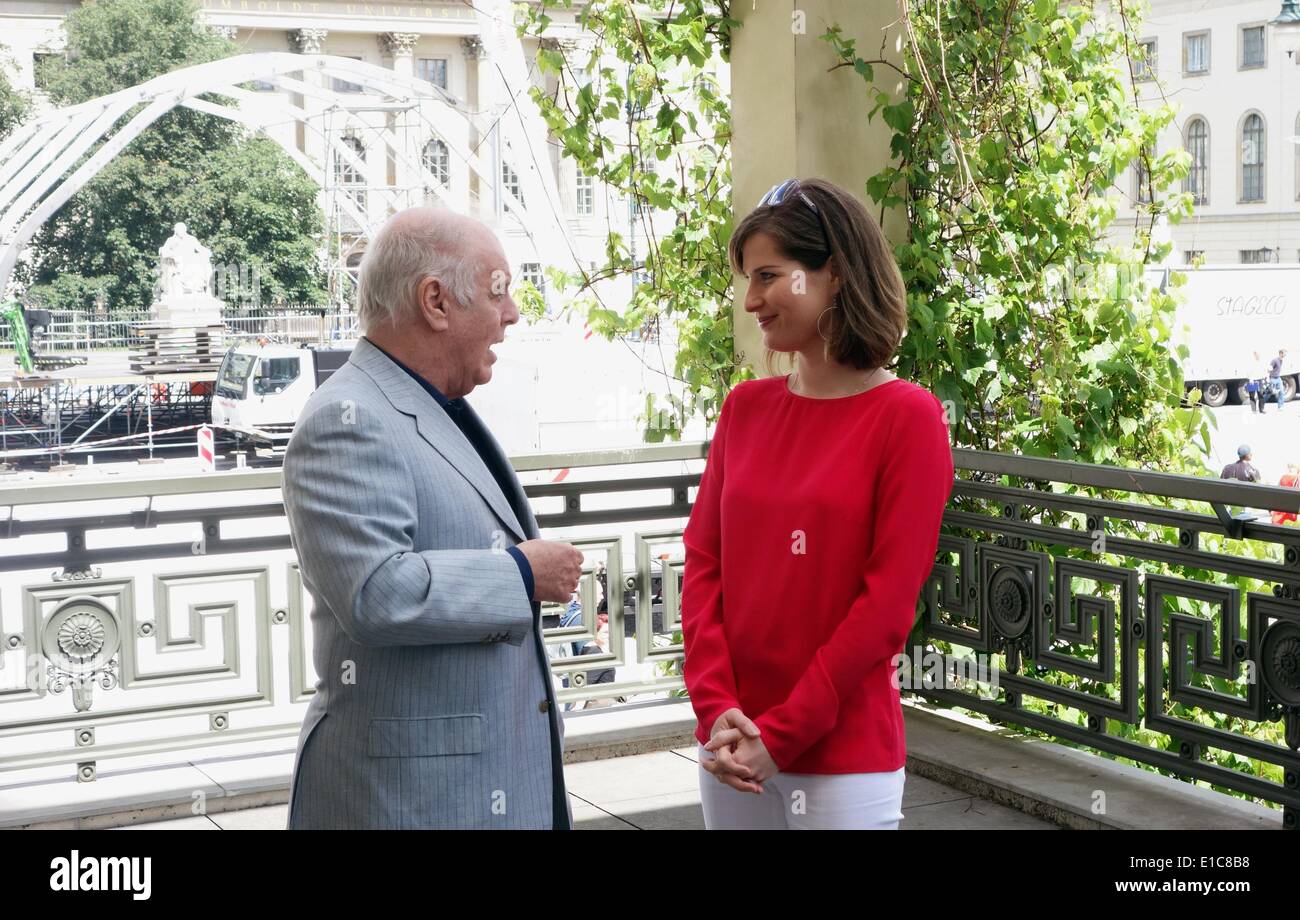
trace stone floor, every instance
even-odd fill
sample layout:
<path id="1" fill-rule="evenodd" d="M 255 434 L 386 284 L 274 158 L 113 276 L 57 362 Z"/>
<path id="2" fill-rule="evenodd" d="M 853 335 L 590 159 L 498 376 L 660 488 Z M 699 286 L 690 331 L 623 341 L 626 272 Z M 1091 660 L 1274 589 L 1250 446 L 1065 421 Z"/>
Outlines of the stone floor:
<path id="1" fill-rule="evenodd" d="M 700 804 L 696 747 L 692 747 L 571 764 L 564 767 L 576 829 L 607 830 L 704 829 Z M 909 776 L 905 786 L 901 830 L 973 829 L 1060 829 L 1024 813 L 953 789 L 920 776 Z M 206 830 L 283 829 L 288 808 L 284 804 L 134 825 L 122 829 L 187 829 Z"/>

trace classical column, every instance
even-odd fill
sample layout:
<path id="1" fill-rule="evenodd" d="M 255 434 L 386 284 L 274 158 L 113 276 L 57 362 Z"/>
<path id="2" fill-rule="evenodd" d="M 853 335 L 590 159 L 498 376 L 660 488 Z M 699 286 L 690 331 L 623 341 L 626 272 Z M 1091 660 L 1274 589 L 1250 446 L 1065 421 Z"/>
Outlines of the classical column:
<path id="1" fill-rule="evenodd" d="M 323 53 L 329 30 L 321 29 L 300 29 L 287 32 L 286 36 L 291 50 L 304 55 L 319 55 Z M 321 164 L 327 172 L 333 166 L 320 136 L 314 132 L 308 132 L 302 122 L 296 125 L 298 150 Z M 317 97 L 294 94 L 291 98 L 294 105 L 301 107 L 312 117 L 314 124 L 323 129 L 323 123 L 319 117 L 325 107 Z M 302 76 L 303 83 L 317 87 L 324 87 L 324 81 L 320 72 L 313 67 L 303 67 Z"/>
<path id="2" fill-rule="evenodd" d="M 386 158 L 387 183 L 404 191 L 406 206 L 413 206 L 422 203 L 419 163 L 425 135 L 413 113 L 408 117 L 399 117 L 399 113 L 388 113 L 385 119 L 388 129 L 394 132 L 406 162 L 389 151 Z M 378 36 L 381 55 L 392 60 L 392 69 L 396 75 L 406 78 L 413 77 L 413 51 L 420 37 L 420 33 L 388 32 Z"/>
<path id="3" fill-rule="evenodd" d="M 466 100 L 469 110 L 481 113 L 478 117 L 482 124 L 489 125 L 493 122 L 489 111 L 492 101 L 492 76 L 486 50 L 481 38 L 475 35 L 461 37 L 461 48 L 465 58 L 466 78 Z M 467 189 L 468 195 L 467 201 L 477 200 L 483 212 L 480 216 L 490 221 L 495 220 L 496 195 L 487 190 L 477 175 L 469 172 L 467 168 L 453 161 L 452 166 L 452 182 L 455 187 L 460 179 L 459 174 L 463 168 L 466 174 L 463 187 Z M 468 148 L 477 150 L 481 162 L 489 169 L 499 169 L 494 152 L 494 144 L 486 142 L 477 129 L 469 126 Z M 493 179 L 491 188 L 496 189 L 497 180 Z"/>
<path id="4" fill-rule="evenodd" d="M 820 39 L 825 24 L 837 23 L 863 52 L 880 50 L 880 56 L 902 67 L 898 2 L 863 3 L 859 0 L 800 0 L 803 28 L 792 18 L 789 4 L 733 4 L 733 16 L 743 23 L 733 34 L 731 58 L 732 146 L 734 221 L 737 225 L 772 185 L 790 177 L 823 177 L 850 190 L 876 211 L 865 193 L 866 180 L 890 163 L 892 130 L 878 117 L 868 123 L 867 115 L 872 99 L 861 76 L 849 67 L 836 68 L 832 46 Z M 744 310 L 745 278 L 736 276 L 734 311 L 736 356 L 760 375 L 766 375 L 761 332 Z M 906 216 L 899 208 L 886 212 L 883 230 L 892 243 L 904 239 Z M 896 98 L 902 96 L 901 77 L 887 66 L 875 66 L 876 84 Z"/>
<path id="5" fill-rule="evenodd" d="M 303 54 L 322 54 L 325 41 L 328 35 L 328 29 L 300 29 L 287 32 L 291 48 L 296 52 Z"/>
<path id="6" fill-rule="evenodd" d="M 392 59 L 394 72 L 403 76 L 413 76 L 413 52 L 416 44 L 421 37 L 419 33 L 396 32 L 390 32 L 379 35 L 379 43 L 382 55 Z"/>

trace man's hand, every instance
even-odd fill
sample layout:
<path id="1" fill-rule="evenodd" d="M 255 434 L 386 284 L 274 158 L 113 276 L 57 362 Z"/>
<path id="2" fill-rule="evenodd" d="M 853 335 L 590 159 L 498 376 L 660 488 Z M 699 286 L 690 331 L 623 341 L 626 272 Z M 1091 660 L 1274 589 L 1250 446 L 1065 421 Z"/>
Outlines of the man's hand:
<path id="1" fill-rule="evenodd" d="M 743 741 L 757 741 L 760 733 L 756 725 L 739 709 L 734 707 L 721 714 L 712 727 L 710 740 L 705 746 L 705 750 L 715 754 L 714 759 L 701 760 L 701 766 L 722 783 L 738 790 L 761 794 L 761 782 L 754 777 L 753 770 L 746 764 L 737 762 L 734 754 Z"/>
<path id="2" fill-rule="evenodd" d="M 532 570 L 534 581 L 534 593 L 533 600 L 560 603 L 568 602 L 577 588 L 581 575 L 583 554 L 569 543 L 535 539 L 517 544 L 517 548 L 523 553 Z"/>

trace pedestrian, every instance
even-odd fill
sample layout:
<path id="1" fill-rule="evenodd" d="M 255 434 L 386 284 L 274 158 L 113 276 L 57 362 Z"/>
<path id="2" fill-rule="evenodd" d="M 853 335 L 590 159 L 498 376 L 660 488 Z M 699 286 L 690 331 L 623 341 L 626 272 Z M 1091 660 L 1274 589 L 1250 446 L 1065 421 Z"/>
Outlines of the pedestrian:
<path id="1" fill-rule="evenodd" d="M 1261 476 L 1257 468 L 1250 462 L 1252 458 L 1252 451 L 1250 445 L 1242 444 L 1237 448 L 1238 461 L 1225 465 L 1221 473 L 1221 479 L 1235 479 L 1246 482 L 1261 482 Z"/>
<path id="2" fill-rule="evenodd" d="M 1285 349 L 1280 349 L 1277 356 L 1271 359 L 1268 382 L 1271 389 L 1267 398 L 1276 399 L 1279 413 L 1283 409 L 1286 398 L 1285 389 L 1281 376 L 1281 369 L 1286 353 Z"/>
<path id="3" fill-rule="evenodd" d="M 1252 408 L 1252 413 L 1260 413 L 1263 411 L 1261 398 L 1260 396 L 1261 384 L 1258 379 L 1251 379 L 1247 381 L 1245 388 L 1248 400 Z"/>

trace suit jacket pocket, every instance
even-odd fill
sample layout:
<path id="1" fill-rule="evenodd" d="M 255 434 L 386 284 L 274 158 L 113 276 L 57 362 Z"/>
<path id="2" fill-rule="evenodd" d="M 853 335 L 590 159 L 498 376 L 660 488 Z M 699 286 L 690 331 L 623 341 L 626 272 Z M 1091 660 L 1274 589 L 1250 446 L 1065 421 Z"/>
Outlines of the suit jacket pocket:
<path id="1" fill-rule="evenodd" d="M 481 753 L 485 745 L 485 720 L 482 714 L 463 714 L 439 717 L 417 718 L 380 718 L 370 720 L 368 751 L 369 757 L 418 757 Z"/>

